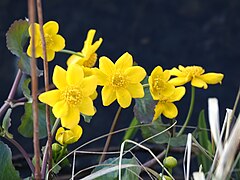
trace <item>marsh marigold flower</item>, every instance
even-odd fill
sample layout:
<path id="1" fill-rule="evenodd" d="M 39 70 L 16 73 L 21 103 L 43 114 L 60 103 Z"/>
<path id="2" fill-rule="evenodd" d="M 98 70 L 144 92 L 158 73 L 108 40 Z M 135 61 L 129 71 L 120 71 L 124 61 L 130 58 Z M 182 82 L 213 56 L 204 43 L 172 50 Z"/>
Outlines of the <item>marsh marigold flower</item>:
<path id="1" fill-rule="evenodd" d="M 97 80 L 95 76 L 84 77 L 84 75 L 82 67 L 76 64 L 73 64 L 68 67 L 67 71 L 59 66 L 55 66 L 53 74 L 53 83 L 58 89 L 53 90 L 42 93 L 39 97 L 40 101 L 47 104 L 52 107 L 53 107 L 52 111 L 56 118 L 61 118 L 61 123 L 63 127 L 70 129 L 77 125 L 80 119 L 80 113 L 91 116 L 95 115 L 95 110 L 92 99 L 89 96 L 93 94 L 96 90 L 97 84 Z"/>
<path id="2" fill-rule="evenodd" d="M 95 73 L 98 78 L 99 85 L 104 86 L 101 92 L 104 107 L 109 105 L 117 99 L 117 100 L 121 107 L 126 108 L 130 106 L 132 98 L 141 98 L 144 96 L 144 92 L 142 84 L 140 83 L 146 75 L 145 71 L 142 67 L 138 66 L 133 66 L 133 59 L 130 54 L 126 52 L 117 60 L 115 64 L 107 57 L 101 57 L 99 61 L 99 69 L 96 69 Z"/>
<path id="3" fill-rule="evenodd" d="M 82 130 L 81 126 L 77 125 L 75 126 L 71 129 L 66 129 L 62 127 L 61 127 L 57 130 L 55 138 L 59 143 L 63 145 L 70 144 L 77 142 L 82 135 L 83 130 Z"/>
<path id="4" fill-rule="evenodd" d="M 223 74 L 219 73 L 212 73 L 214 72 L 204 74 L 205 71 L 202 67 L 198 66 L 190 66 L 184 67 L 180 65 L 179 65 L 178 69 L 176 68 L 172 68 L 174 69 L 170 70 L 172 76 L 173 75 L 178 77 L 173 78 L 169 81 L 170 83 L 176 86 L 179 86 L 187 83 L 191 81 L 191 85 L 196 87 L 201 88 L 207 89 L 208 88 L 208 84 L 214 84 L 221 83 L 224 76 Z"/>
<path id="5" fill-rule="evenodd" d="M 81 57 L 76 55 L 69 56 L 71 57 L 67 60 L 67 65 L 73 64 L 77 64 L 82 66 L 90 68 L 94 66 L 96 62 L 97 58 L 97 54 L 96 52 L 97 50 L 100 46 L 103 40 L 102 38 L 99 38 L 99 40 L 93 43 L 94 36 L 96 32 L 96 30 L 92 29 L 91 28 L 88 32 L 86 40 L 85 40 L 83 49 L 79 53 L 85 57 Z"/>
<path id="6" fill-rule="evenodd" d="M 156 66 L 158 67 L 155 67 L 148 79 L 149 84 L 150 88 L 150 92 L 154 100 L 158 100 L 159 98 L 163 96 L 167 97 L 173 94 L 175 88 L 174 85 L 173 85 L 169 83 L 168 82 L 170 78 L 170 74 L 169 70 L 165 70 L 164 72 L 161 66 Z"/>
<path id="7" fill-rule="evenodd" d="M 46 45 L 47 61 L 51 61 L 53 60 L 55 56 L 55 52 L 62 50 L 65 46 L 65 39 L 60 35 L 56 33 L 58 33 L 59 27 L 58 23 L 54 21 L 49 21 L 43 25 L 43 28 Z M 40 25 L 36 23 L 34 23 L 35 31 L 35 58 L 39 58 L 40 56 L 43 60 L 44 55 L 43 54 L 41 38 L 40 29 Z M 32 42 L 30 39 L 30 45 L 28 46 L 27 53 L 30 56 L 32 56 L 32 51 L 31 53 L 32 46 Z M 31 31 L 33 25 L 30 25 L 29 29 L 29 33 L 30 37 L 33 37 L 32 33 L 32 29 Z"/>
<path id="8" fill-rule="evenodd" d="M 156 105 L 154 110 L 155 114 L 154 115 L 153 120 L 155 120 L 162 114 L 166 117 L 170 119 L 171 119 L 175 118 L 178 114 L 178 110 L 174 103 L 173 102 L 179 101 L 184 95 L 186 91 L 185 87 L 177 87 L 176 89 L 175 87 L 173 94 L 170 96 L 166 97 L 162 95 L 160 95 L 157 105 Z"/>

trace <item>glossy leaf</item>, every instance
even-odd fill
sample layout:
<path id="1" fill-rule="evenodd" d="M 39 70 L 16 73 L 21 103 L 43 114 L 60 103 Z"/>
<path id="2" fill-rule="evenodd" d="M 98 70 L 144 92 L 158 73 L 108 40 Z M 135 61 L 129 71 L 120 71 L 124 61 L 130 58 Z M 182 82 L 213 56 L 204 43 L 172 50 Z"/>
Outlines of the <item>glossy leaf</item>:
<path id="1" fill-rule="evenodd" d="M 19 133 L 25 137 L 32 138 L 33 136 L 33 125 L 32 108 L 32 103 L 25 103 L 25 112 L 21 119 L 21 123 L 19 127 L 18 128 Z M 46 125 L 45 114 L 45 104 L 38 103 L 39 123 L 39 138 L 41 139 L 46 137 L 47 135 Z M 51 112 L 50 114 L 51 124 L 52 126 L 55 119 Z"/>
<path id="2" fill-rule="evenodd" d="M 136 166 L 128 168 L 129 169 L 122 169 L 122 179 L 125 179 L 138 180 L 138 176 L 136 175 L 139 175 L 141 171 L 141 169 L 139 165 L 135 159 L 134 158 L 130 159 L 128 159 L 124 158 L 123 160 L 122 158 L 122 164 L 131 164 L 136 165 Z M 115 158 L 109 158 L 101 164 L 102 165 L 97 167 L 91 172 L 93 173 L 97 172 L 97 171 L 105 169 L 110 168 L 115 165 L 118 165 L 119 161 L 119 159 Z M 97 178 L 94 179 L 96 180 L 107 180 L 105 179 L 117 180 L 118 178 L 118 168 L 117 170 L 104 175 Z"/>
<path id="3" fill-rule="evenodd" d="M 12 110 L 13 109 L 9 108 L 6 113 L 3 120 L 2 125 L 3 130 L 4 128 L 4 134 L 9 138 L 13 138 L 13 135 L 11 133 L 10 134 L 8 130 L 11 125 L 11 120 L 10 116 L 12 112 Z"/>
<path id="4" fill-rule="evenodd" d="M 18 67 L 24 72 L 30 75 L 31 74 L 30 67 L 30 59 L 26 54 L 24 50 L 24 48 L 28 40 L 29 36 L 28 30 L 29 26 L 29 23 L 25 20 L 20 19 L 15 21 L 14 22 L 10 27 L 6 35 L 7 48 L 9 49 L 12 54 L 16 55 L 19 59 L 18 63 Z M 38 69 L 37 68 L 37 72 L 38 76 L 40 76 L 44 73 Z"/>
<path id="5" fill-rule="evenodd" d="M 29 84 L 31 81 L 31 80 L 32 79 L 28 78 L 26 79 L 25 79 L 22 85 L 22 89 L 23 95 L 27 98 L 29 103 L 32 102 L 31 91 L 30 93 Z"/>
<path id="6" fill-rule="evenodd" d="M 12 153 L 9 147 L 1 141 L 0 142 L 0 174 L 0 179 L 15 180 L 20 180 L 19 172 L 15 170 L 15 168 L 12 163 Z"/>

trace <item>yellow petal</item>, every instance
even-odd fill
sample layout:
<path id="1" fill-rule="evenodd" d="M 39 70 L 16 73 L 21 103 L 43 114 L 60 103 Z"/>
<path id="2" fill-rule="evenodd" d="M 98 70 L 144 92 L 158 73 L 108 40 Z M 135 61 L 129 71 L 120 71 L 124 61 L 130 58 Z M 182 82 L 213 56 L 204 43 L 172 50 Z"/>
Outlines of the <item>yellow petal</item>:
<path id="1" fill-rule="evenodd" d="M 172 103 L 165 103 L 164 106 L 163 115 L 168 118 L 171 119 L 175 118 L 177 116 L 178 112 L 178 110 L 176 106 Z"/>
<path id="2" fill-rule="evenodd" d="M 60 35 L 56 35 L 52 37 L 54 45 L 53 44 L 52 48 L 54 51 L 58 51 L 62 50 L 65 46 L 65 39 Z"/>
<path id="3" fill-rule="evenodd" d="M 81 84 L 82 90 L 83 95 L 86 97 L 91 95 L 96 91 L 97 85 L 97 77 L 96 79 L 95 75 L 87 77 L 86 77 L 82 80 Z"/>
<path id="4" fill-rule="evenodd" d="M 70 64 L 74 64 L 78 63 L 78 62 L 81 58 L 81 57 L 76 55 L 72 55 L 68 58 L 67 63 L 68 67 Z M 79 52 L 77 53 L 82 53 L 80 52 Z M 80 65 L 80 64 L 79 63 L 79 65 Z"/>
<path id="5" fill-rule="evenodd" d="M 173 85 L 176 86 L 180 86 L 185 84 L 189 82 L 191 80 L 187 80 L 189 79 L 185 77 L 177 77 L 170 79 L 168 82 Z"/>
<path id="6" fill-rule="evenodd" d="M 99 61 L 99 68 L 104 74 L 109 75 L 114 74 L 112 73 L 116 70 L 115 69 L 113 62 L 108 58 L 104 56 L 100 58 Z"/>
<path id="7" fill-rule="evenodd" d="M 87 37 L 84 43 L 84 46 L 90 46 L 92 44 L 94 36 L 95 36 L 96 30 L 94 29 L 90 29 L 88 32 Z"/>
<path id="8" fill-rule="evenodd" d="M 53 110 L 53 113 L 56 118 L 60 118 L 67 115 L 69 113 L 69 109 L 71 109 L 67 106 L 69 105 L 64 101 L 63 100 L 58 102 L 53 106 L 52 112 Z"/>
<path id="9" fill-rule="evenodd" d="M 146 72 L 142 67 L 138 66 L 134 66 L 129 68 L 124 72 L 124 74 L 126 77 L 128 82 L 133 83 L 138 83 L 142 81 L 145 77 L 146 76 Z"/>
<path id="10" fill-rule="evenodd" d="M 58 129 L 55 136 L 56 142 L 57 140 L 60 144 L 64 145 L 64 135 L 63 135 L 65 130 L 63 129 L 65 128 L 62 127 L 58 128 Z"/>
<path id="11" fill-rule="evenodd" d="M 53 76 L 53 82 L 56 87 L 61 90 L 65 89 L 67 87 L 66 76 L 66 70 L 65 70 L 61 67 L 57 65 L 56 65 L 54 69 Z"/>
<path id="12" fill-rule="evenodd" d="M 130 93 L 133 99 L 134 98 L 140 98 L 144 97 L 144 91 L 143 87 L 141 83 L 138 83 L 134 84 L 129 84 L 127 87 L 127 89 Z"/>
<path id="13" fill-rule="evenodd" d="M 176 68 L 175 67 L 170 70 L 170 74 L 176 76 L 181 76 L 182 74 L 182 72 Z"/>
<path id="14" fill-rule="evenodd" d="M 44 33 L 54 35 L 52 34 L 57 34 L 58 30 L 59 30 L 59 26 L 57 22 L 53 21 L 50 21 L 48 22 L 43 25 Z"/>
<path id="15" fill-rule="evenodd" d="M 93 74 L 97 77 L 97 84 L 101 86 L 107 85 L 109 81 L 108 80 L 108 76 L 98 69 L 96 68 L 94 68 L 93 72 L 92 70 Z"/>
<path id="16" fill-rule="evenodd" d="M 80 113 L 78 108 L 76 107 L 73 107 L 69 108 L 68 112 L 65 116 L 61 117 L 61 125 L 66 128 L 70 129 L 77 125 L 79 123 L 80 119 Z"/>
<path id="17" fill-rule="evenodd" d="M 173 102 L 181 100 L 184 95 L 186 91 L 185 87 L 182 86 L 180 87 L 175 88 L 175 90 L 173 94 L 173 95 L 170 96 L 168 100 L 169 102 Z"/>
<path id="18" fill-rule="evenodd" d="M 207 83 L 205 82 L 201 79 L 195 77 L 195 78 L 192 79 L 191 84 L 191 85 L 196 87 L 201 88 L 207 89 L 208 87 Z"/>
<path id="19" fill-rule="evenodd" d="M 40 46 L 36 46 L 35 49 L 35 58 L 40 58 L 38 57 L 42 56 L 42 47 Z M 27 55 L 31 57 L 32 57 L 32 45 L 31 42 L 27 49 Z"/>
<path id="20" fill-rule="evenodd" d="M 106 106 L 110 105 L 110 104 L 116 100 L 116 91 L 110 86 L 104 86 L 102 89 L 101 93 L 102 97 L 103 105 Z"/>
<path id="21" fill-rule="evenodd" d="M 116 90 L 116 94 L 117 100 L 119 104 L 122 108 L 126 108 L 130 106 L 132 98 L 128 90 L 124 88 L 119 88 L 117 89 Z"/>
<path id="22" fill-rule="evenodd" d="M 199 78 L 206 82 L 208 84 L 215 84 L 220 83 L 220 85 L 224 76 L 223 74 L 219 73 L 207 73 L 202 75 L 199 77 Z"/>
<path id="23" fill-rule="evenodd" d="M 99 40 L 94 43 L 91 47 L 91 52 L 93 53 L 97 51 L 97 50 L 100 46 L 103 41 L 102 37 L 101 39 L 100 37 Z"/>
<path id="24" fill-rule="evenodd" d="M 118 59 L 115 64 L 116 69 L 124 72 L 125 70 L 133 65 L 133 59 L 131 55 L 127 52 L 125 53 L 119 58 Z"/>
<path id="25" fill-rule="evenodd" d="M 155 67 L 153 71 L 152 71 L 150 76 L 154 76 L 159 75 L 163 73 L 163 70 L 161 66 L 156 66 L 158 67 Z"/>
<path id="26" fill-rule="evenodd" d="M 46 104 L 47 104 L 52 107 L 60 100 L 60 96 L 61 94 L 59 90 L 53 90 L 45 92 L 41 94 L 40 94 L 38 98 L 39 98 L 40 101 Z"/>
<path id="27" fill-rule="evenodd" d="M 47 60 L 48 62 L 53 60 L 55 56 L 55 51 L 51 50 L 53 49 L 48 49 L 46 50 L 47 52 Z M 43 55 L 41 55 L 41 58 L 44 59 Z"/>
<path id="28" fill-rule="evenodd" d="M 162 78 L 164 81 L 168 81 L 170 79 L 171 75 L 169 70 L 165 70 L 163 73 Z"/>
<path id="29" fill-rule="evenodd" d="M 169 83 L 164 83 L 164 88 L 160 91 L 160 95 L 168 97 L 172 95 L 174 93 L 175 89 L 174 85 L 173 85 Z"/>
<path id="30" fill-rule="evenodd" d="M 98 94 L 98 92 L 97 91 L 93 91 L 95 92 L 89 96 L 92 100 L 95 100 L 97 98 Z"/>
<path id="31" fill-rule="evenodd" d="M 95 113 L 95 108 L 94 108 L 92 99 L 90 97 L 87 97 L 83 98 L 83 99 L 80 105 L 79 106 L 79 111 L 83 114 L 90 116 L 93 116 Z"/>
<path id="32" fill-rule="evenodd" d="M 71 85 L 77 85 L 81 83 L 83 79 L 84 75 L 82 67 L 76 64 L 73 64 L 69 66 L 66 74 L 66 79 L 68 84 Z"/>
<path id="33" fill-rule="evenodd" d="M 36 37 L 40 37 L 40 25 L 36 23 L 34 23 L 34 29 L 35 33 L 34 31 L 35 37 L 35 41 L 36 39 Z M 32 36 L 33 38 L 32 31 L 33 25 L 31 24 L 29 27 L 28 31 L 31 38 Z"/>
<path id="34" fill-rule="evenodd" d="M 163 104 L 159 101 L 155 107 L 154 110 L 155 113 L 154 114 L 153 121 L 157 119 L 162 113 L 164 109 L 164 104 Z"/>
<path id="35" fill-rule="evenodd" d="M 74 137 L 74 138 L 72 142 L 70 143 L 73 143 L 79 140 L 80 137 L 82 136 L 83 130 L 81 126 L 78 125 L 71 129 L 72 133 L 73 131 Z"/>

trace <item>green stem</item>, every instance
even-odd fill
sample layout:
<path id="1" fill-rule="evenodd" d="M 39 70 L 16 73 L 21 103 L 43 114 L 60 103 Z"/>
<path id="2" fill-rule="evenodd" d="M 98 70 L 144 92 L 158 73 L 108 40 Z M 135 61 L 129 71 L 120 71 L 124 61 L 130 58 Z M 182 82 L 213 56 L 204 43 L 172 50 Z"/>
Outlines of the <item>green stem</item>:
<path id="1" fill-rule="evenodd" d="M 177 135 L 177 137 L 183 134 L 184 131 L 186 127 L 187 126 L 192 114 L 194 106 L 195 98 L 195 89 L 192 85 L 191 90 L 191 100 L 189 109 L 187 117 L 185 121 L 185 122 L 180 130 Z"/>
<path id="2" fill-rule="evenodd" d="M 59 52 L 69 54 L 78 56 L 82 58 L 86 57 L 82 54 L 83 53 L 73 51 L 71 50 L 64 49 L 57 52 Z"/>

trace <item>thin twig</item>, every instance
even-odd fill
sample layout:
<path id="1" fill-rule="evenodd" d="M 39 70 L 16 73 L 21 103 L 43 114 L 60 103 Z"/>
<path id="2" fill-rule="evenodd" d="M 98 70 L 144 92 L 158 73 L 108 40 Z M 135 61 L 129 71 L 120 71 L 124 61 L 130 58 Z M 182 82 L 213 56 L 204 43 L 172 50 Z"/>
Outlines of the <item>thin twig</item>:
<path id="1" fill-rule="evenodd" d="M 46 43 L 44 35 L 43 26 L 43 20 L 42 5 L 41 0 L 37 0 L 37 9 L 38 19 L 40 27 L 40 31 L 42 47 L 43 55 L 44 73 L 45 91 L 49 91 L 49 71 L 47 57 L 46 47 Z M 50 109 L 48 105 L 46 103 L 46 124 L 47 128 L 48 142 L 46 148 L 47 148 L 48 156 L 43 156 L 46 157 L 48 160 L 48 169 L 51 169 L 52 155 L 52 147 L 51 149 L 52 141 L 51 131 L 50 116 Z M 41 172 L 43 177 L 46 172 Z M 43 164 L 43 166 L 46 166 L 46 164 Z M 48 157 L 50 158 L 47 158 Z M 43 168 L 42 169 L 43 171 Z"/>
<path id="2" fill-rule="evenodd" d="M 35 49 L 35 35 L 34 37 L 35 31 L 34 23 L 35 21 L 35 1 L 33 0 L 28 0 L 28 14 L 30 22 L 31 26 L 32 24 L 31 34 L 33 35 L 31 38 L 32 49 L 31 50 L 32 57 L 31 58 L 31 69 L 32 89 L 32 97 L 33 101 L 32 105 L 33 109 L 33 127 L 34 131 L 33 136 L 34 152 L 35 158 L 35 169 L 34 176 L 36 180 L 40 180 L 41 179 L 40 164 L 40 156 L 39 139 L 39 135 L 38 116 L 38 110 L 37 93 L 38 85 L 36 69 Z"/>
<path id="3" fill-rule="evenodd" d="M 115 116 L 110 130 L 109 135 L 107 138 L 107 140 L 104 147 L 103 152 L 107 152 L 109 147 L 110 142 L 112 137 L 112 133 L 114 130 L 118 119 L 122 108 L 121 107 L 120 105 Z M 101 154 L 103 155 L 100 157 L 99 163 L 102 163 L 103 162 L 105 158 L 105 154 Z"/>
<path id="4" fill-rule="evenodd" d="M 17 89 L 18 86 L 22 76 L 22 71 L 19 69 L 16 76 L 13 84 L 8 96 L 8 98 L 0 109 L 0 119 L 5 112 L 10 106 L 10 103 L 13 99 L 16 93 Z"/>
<path id="5" fill-rule="evenodd" d="M 28 165 L 32 172 L 33 174 L 34 172 L 34 167 L 32 162 L 28 154 L 18 142 L 13 139 L 9 138 L 6 136 L 4 136 L 4 138 L 13 144 L 21 153 L 25 159 Z"/>

